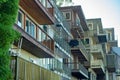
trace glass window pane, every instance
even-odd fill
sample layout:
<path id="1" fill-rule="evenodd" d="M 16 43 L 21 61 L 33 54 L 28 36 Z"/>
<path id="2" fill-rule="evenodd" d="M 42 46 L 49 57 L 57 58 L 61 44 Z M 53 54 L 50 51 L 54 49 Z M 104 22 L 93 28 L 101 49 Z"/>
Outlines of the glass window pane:
<path id="1" fill-rule="evenodd" d="M 22 13 L 20 12 L 18 12 L 18 19 L 17 23 L 19 27 L 22 27 Z"/>
<path id="2" fill-rule="evenodd" d="M 30 28 L 30 35 L 33 37 L 35 37 L 35 26 L 32 22 Z"/>
<path id="3" fill-rule="evenodd" d="M 26 27 L 25 31 L 28 33 L 29 33 L 29 29 L 30 23 L 27 19 L 26 21 Z"/>

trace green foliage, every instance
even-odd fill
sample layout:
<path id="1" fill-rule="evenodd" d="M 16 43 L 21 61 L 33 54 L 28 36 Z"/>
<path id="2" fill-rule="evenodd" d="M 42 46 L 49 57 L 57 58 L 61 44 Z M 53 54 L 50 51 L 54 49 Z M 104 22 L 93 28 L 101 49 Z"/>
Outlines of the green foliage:
<path id="1" fill-rule="evenodd" d="M 1 3 L 8 1 L 9 0 L 0 0 L 0 4 Z"/>
<path id="2" fill-rule="evenodd" d="M 0 0 L 0 80 L 12 80 L 12 78 L 10 68 L 10 57 L 8 53 L 8 51 L 10 47 L 10 46 L 14 40 L 18 39 L 20 35 L 18 32 L 13 29 L 13 25 L 15 22 L 15 21 L 17 14 L 18 10 L 18 6 L 19 0 Z"/>

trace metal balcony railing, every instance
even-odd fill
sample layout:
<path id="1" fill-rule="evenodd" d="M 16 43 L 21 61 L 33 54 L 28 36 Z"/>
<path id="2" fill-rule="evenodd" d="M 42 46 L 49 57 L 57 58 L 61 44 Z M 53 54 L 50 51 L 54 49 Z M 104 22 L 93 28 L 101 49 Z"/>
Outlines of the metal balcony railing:
<path id="1" fill-rule="evenodd" d="M 71 75 L 71 71 L 70 67 L 69 67 L 61 62 L 55 59 L 52 59 L 52 63 L 50 64 L 48 64 L 48 69 L 52 70 L 53 71 L 57 71 L 66 75 L 69 76 Z"/>
<path id="2" fill-rule="evenodd" d="M 54 35 L 54 39 L 59 45 L 59 46 L 67 52 L 68 55 L 69 53 L 70 55 L 71 51 L 70 49 L 71 49 L 69 45 L 64 39 L 59 37 L 58 35 Z"/>
<path id="3" fill-rule="evenodd" d="M 52 6 L 48 0 L 37 0 L 47 9 L 48 8 L 52 8 Z"/>
<path id="4" fill-rule="evenodd" d="M 68 66 L 65 64 L 63 64 L 63 67 L 64 73 L 68 75 L 69 76 L 71 76 L 71 70 L 70 66 Z"/>
<path id="5" fill-rule="evenodd" d="M 95 44 L 97 45 L 92 45 L 91 48 L 91 52 L 101 52 L 102 50 L 102 45 L 100 44 Z"/>
<path id="6" fill-rule="evenodd" d="M 88 75 L 88 70 L 80 63 L 71 63 L 71 69 L 76 70 L 78 70 L 79 73 L 79 71 L 85 74 L 86 75 Z"/>
<path id="7" fill-rule="evenodd" d="M 102 50 L 102 45 L 100 44 L 95 44 L 97 45 L 92 45 L 90 51 L 92 53 L 100 53 L 102 58 L 103 56 L 104 58 L 103 48 Z"/>
<path id="8" fill-rule="evenodd" d="M 88 30 L 90 31 L 85 31 L 84 34 L 85 37 L 88 37 L 97 36 L 97 34 L 96 30 Z"/>
<path id="9" fill-rule="evenodd" d="M 84 32 L 83 28 L 80 22 L 79 21 L 77 22 L 72 23 L 72 28 L 76 28 L 82 30 L 80 31 Z"/>
<path id="10" fill-rule="evenodd" d="M 82 39 L 77 39 L 79 43 L 80 44 L 76 46 L 73 48 L 77 48 L 80 49 L 83 54 L 87 59 L 88 61 L 89 59 L 89 54 L 86 49 L 85 46 L 81 40 Z"/>
<path id="11" fill-rule="evenodd" d="M 54 14 L 59 23 L 57 24 L 61 24 L 62 27 L 68 34 L 69 35 L 71 36 L 70 28 L 68 23 L 64 17 L 64 16 L 60 10 L 58 9 L 57 5 L 56 5 L 54 0 L 49 0 L 54 8 Z"/>
<path id="12" fill-rule="evenodd" d="M 114 71 L 116 70 L 117 66 L 117 60 L 115 59 L 117 59 L 115 54 L 107 54 L 106 57 L 106 61 L 107 65 L 106 65 L 109 70 Z"/>
<path id="13" fill-rule="evenodd" d="M 95 61 L 91 61 L 91 67 L 94 68 L 102 68 L 103 71 L 105 71 L 105 70 L 104 66 L 106 65 L 104 65 L 102 60 L 93 60 Z"/>

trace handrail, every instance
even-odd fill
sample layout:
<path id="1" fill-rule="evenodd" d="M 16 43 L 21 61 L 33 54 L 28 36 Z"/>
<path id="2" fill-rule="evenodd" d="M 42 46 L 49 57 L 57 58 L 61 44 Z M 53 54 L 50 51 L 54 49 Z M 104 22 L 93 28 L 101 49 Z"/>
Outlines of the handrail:
<path id="1" fill-rule="evenodd" d="M 79 45 L 72 48 L 79 48 L 87 59 L 88 61 L 89 59 L 89 55 L 86 49 L 84 44 L 82 43 L 81 39 L 77 39 L 79 43 Z"/>
<path id="2" fill-rule="evenodd" d="M 91 66 L 94 67 L 100 67 L 104 70 L 102 71 L 105 71 L 105 65 L 104 65 L 102 60 L 95 60 L 91 62 Z"/>
<path id="3" fill-rule="evenodd" d="M 63 73 L 69 76 L 71 75 L 71 71 L 70 67 L 67 66 L 63 63 L 56 59 L 52 59 L 52 63 L 48 65 L 48 68 L 52 70 L 55 70 L 61 73 Z"/>
<path id="4" fill-rule="evenodd" d="M 71 53 L 70 47 L 68 43 L 63 39 L 59 37 L 56 35 L 54 35 L 54 38 L 55 40 L 59 45 L 60 46 L 69 54 Z"/>
<path id="5" fill-rule="evenodd" d="M 68 63 L 71 64 L 71 69 L 72 69 L 75 70 L 73 69 L 78 69 L 78 72 L 80 70 L 82 72 L 87 75 L 88 75 L 88 70 L 80 63 L 75 62 L 73 63 Z"/>
<path id="6" fill-rule="evenodd" d="M 53 6 L 54 8 L 54 13 L 57 20 L 58 20 L 62 27 L 68 34 L 69 35 L 71 36 L 70 28 L 68 23 L 64 17 L 64 16 L 60 10 L 58 9 L 57 5 L 56 5 L 54 0 L 49 0 Z"/>

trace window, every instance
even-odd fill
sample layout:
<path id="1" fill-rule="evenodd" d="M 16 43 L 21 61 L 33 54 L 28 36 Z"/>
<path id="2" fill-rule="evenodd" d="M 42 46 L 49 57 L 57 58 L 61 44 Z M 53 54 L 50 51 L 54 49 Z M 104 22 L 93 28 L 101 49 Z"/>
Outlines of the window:
<path id="1" fill-rule="evenodd" d="M 36 38 L 36 34 L 35 34 L 36 32 L 36 28 L 34 23 L 33 23 L 28 19 L 26 19 L 26 29 L 25 29 L 27 33 L 31 35 L 32 37 Z"/>
<path id="2" fill-rule="evenodd" d="M 76 14 L 76 25 L 79 26 L 80 26 L 80 20 L 78 14 Z"/>
<path id="3" fill-rule="evenodd" d="M 47 34 L 47 26 L 45 25 L 43 25 L 43 29 Z"/>
<path id="4" fill-rule="evenodd" d="M 66 20 L 71 20 L 71 12 L 63 12 L 64 17 L 65 15 Z"/>
<path id="5" fill-rule="evenodd" d="M 89 44 L 90 43 L 88 38 L 85 39 L 86 44 Z"/>
<path id="6" fill-rule="evenodd" d="M 38 28 L 38 33 L 37 31 L 38 35 L 38 41 L 42 41 L 41 40 L 42 31 Z"/>
<path id="7" fill-rule="evenodd" d="M 88 25 L 89 30 L 93 30 L 93 25 L 94 24 L 90 23 Z"/>
<path id="8" fill-rule="evenodd" d="M 45 39 L 47 38 L 45 33 L 43 31 L 41 34 L 41 41 L 47 40 Z"/>
<path id="9" fill-rule="evenodd" d="M 20 27 L 24 26 L 22 24 L 24 23 L 22 22 L 23 20 L 23 16 L 22 12 L 19 11 L 18 14 L 17 21 L 17 25 Z"/>
<path id="10" fill-rule="evenodd" d="M 108 40 L 111 40 L 111 33 L 108 33 Z"/>
<path id="11" fill-rule="evenodd" d="M 70 13 L 66 13 L 66 19 L 69 19 L 70 17 Z"/>
<path id="12" fill-rule="evenodd" d="M 50 26 L 48 29 L 48 34 L 53 40 L 54 36 L 54 31 Z"/>

